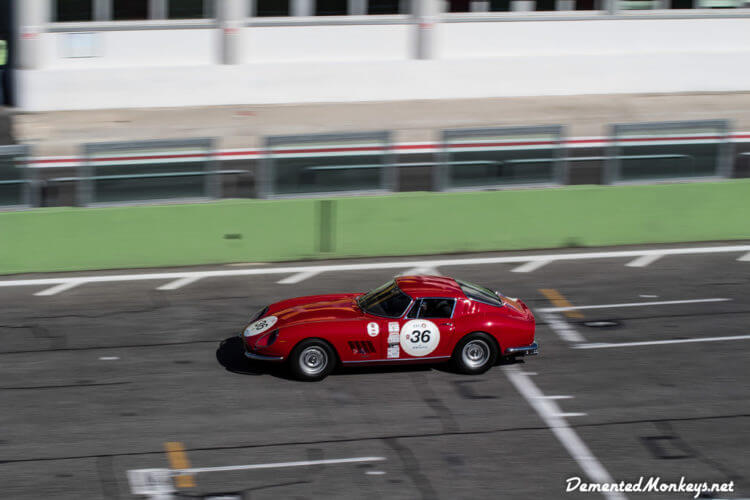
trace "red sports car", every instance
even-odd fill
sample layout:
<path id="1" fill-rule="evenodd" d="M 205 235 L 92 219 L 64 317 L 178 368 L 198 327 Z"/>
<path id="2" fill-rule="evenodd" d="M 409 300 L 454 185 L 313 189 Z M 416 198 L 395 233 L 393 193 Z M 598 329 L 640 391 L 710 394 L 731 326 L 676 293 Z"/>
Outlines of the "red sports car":
<path id="1" fill-rule="evenodd" d="M 524 303 L 478 285 L 445 277 L 427 276 L 404 276 L 395 279 L 367 293 L 318 295 L 290 299 L 272 304 L 259 311 L 242 333 L 246 358 L 263 361 L 288 361 L 293 375 L 304 380 L 319 380 L 327 376 L 339 362 L 344 365 L 439 362 L 451 360 L 459 371 L 470 374 L 482 373 L 492 367 L 499 356 L 518 356 L 536 354 L 539 346 L 534 342 L 535 322 L 533 314 Z"/>

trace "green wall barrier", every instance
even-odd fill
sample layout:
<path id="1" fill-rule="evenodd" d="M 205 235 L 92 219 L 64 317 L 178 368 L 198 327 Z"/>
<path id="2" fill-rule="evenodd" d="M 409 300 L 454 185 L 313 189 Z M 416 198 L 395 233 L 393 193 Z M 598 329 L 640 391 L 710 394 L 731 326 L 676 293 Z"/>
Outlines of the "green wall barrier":
<path id="1" fill-rule="evenodd" d="M 264 262 L 321 258 L 390 255 L 411 255 L 456 252 L 741 239 L 750 239 L 750 179 L 716 182 L 631 186 L 575 186 L 559 188 L 457 193 L 402 193 L 386 196 L 283 200 L 229 200 L 200 204 L 97 208 L 59 208 L 0 213 L 0 273 L 191 265 L 233 262 Z"/>

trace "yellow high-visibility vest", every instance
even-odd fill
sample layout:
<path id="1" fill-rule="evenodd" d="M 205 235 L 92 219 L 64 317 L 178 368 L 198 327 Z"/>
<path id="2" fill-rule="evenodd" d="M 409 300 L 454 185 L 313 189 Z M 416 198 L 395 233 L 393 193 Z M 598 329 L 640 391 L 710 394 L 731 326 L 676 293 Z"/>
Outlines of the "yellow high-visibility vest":
<path id="1" fill-rule="evenodd" d="M 0 66 L 4 66 L 6 64 L 7 60 L 7 42 L 4 40 L 0 40 Z"/>

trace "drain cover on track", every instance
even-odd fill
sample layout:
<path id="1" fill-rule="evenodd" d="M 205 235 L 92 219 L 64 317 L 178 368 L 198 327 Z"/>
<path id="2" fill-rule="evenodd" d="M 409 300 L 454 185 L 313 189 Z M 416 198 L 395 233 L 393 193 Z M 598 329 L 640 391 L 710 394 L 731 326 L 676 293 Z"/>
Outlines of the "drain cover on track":
<path id="1" fill-rule="evenodd" d="M 619 322 L 615 320 L 598 320 L 596 321 L 588 321 L 583 323 L 586 327 L 600 328 L 604 328 L 621 326 Z"/>

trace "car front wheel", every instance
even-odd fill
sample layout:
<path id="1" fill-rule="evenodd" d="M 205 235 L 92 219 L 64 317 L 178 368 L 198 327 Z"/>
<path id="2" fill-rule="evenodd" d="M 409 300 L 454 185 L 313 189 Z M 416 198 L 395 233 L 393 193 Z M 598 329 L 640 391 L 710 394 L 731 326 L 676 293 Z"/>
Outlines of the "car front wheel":
<path id="1" fill-rule="evenodd" d="M 485 372 L 496 363 L 498 352 L 495 342 L 486 334 L 482 333 L 473 333 L 466 336 L 460 340 L 455 349 L 452 357 L 454 365 L 459 372 L 469 374 L 480 374 Z"/>
<path id="2" fill-rule="evenodd" d="M 336 360 L 335 354 L 330 346 L 325 342 L 314 339 L 309 339 L 301 342 L 295 347 L 290 356 L 290 368 L 293 375 L 300 380 L 311 381 L 315 381 L 323 379 L 333 370 Z"/>

